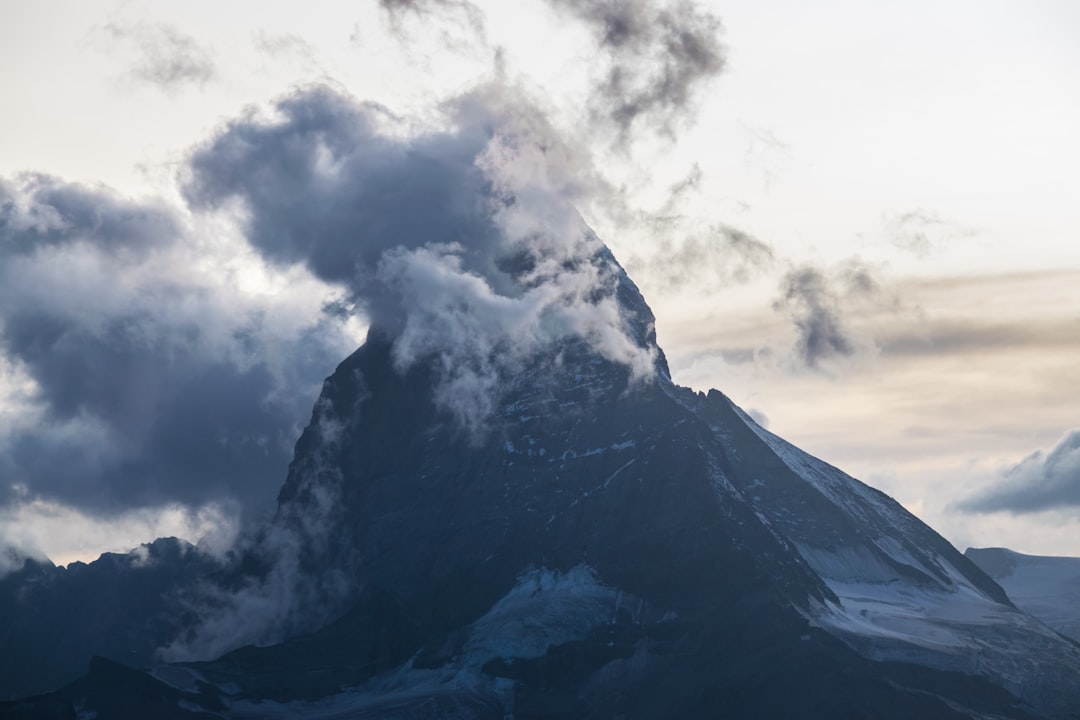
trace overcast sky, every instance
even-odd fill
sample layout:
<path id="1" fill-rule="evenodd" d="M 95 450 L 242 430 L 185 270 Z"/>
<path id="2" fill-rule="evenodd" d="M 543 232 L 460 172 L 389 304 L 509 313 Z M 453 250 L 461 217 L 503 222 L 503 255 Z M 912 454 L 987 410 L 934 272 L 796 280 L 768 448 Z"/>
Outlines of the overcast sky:
<path id="1" fill-rule="evenodd" d="M 367 250 L 444 241 L 439 232 L 471 182 L 459 163 L 480 153 L 470 122 L 511 123 L 545 135 L 558 158 L 558 190 L 610 246 L 649 300 L 676 381 L 698 389 L 719 388 L 782 436 L 893 496 L 959 546 L 1008 546 L 1023 552 L 1080 555 L 1080 44 L 1080 6 L 1070 0 L 875 3 L 757 0 L 753 2 L 373 0 L 295 3 L 6 0 L 0 11 L 0 539 L 68 562 L 170 534 L 226 540 L 237 520 L 269 510 L 322 379 L 362 340 L 369 317 L 387 311 L 377 296 L 387 268 L 332 241 L 363 225 Z M 398 212 L 371 188 L 399 188 L 431 212 Z M 437 166 L 412 167 L 418 149 Z"/>

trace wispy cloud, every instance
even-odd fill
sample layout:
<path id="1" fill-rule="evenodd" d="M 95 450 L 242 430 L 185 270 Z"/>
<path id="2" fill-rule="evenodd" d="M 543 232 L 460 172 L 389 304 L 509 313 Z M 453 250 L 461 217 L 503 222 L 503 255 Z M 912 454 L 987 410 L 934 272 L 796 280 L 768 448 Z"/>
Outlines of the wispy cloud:
<path id="1" fill-rule="evenodd" d="M 167 91 L 175 91 L 186 85 L 203 85 L 216 75 L 216 67 L 210 51 L 198 43 L 196 39 L 167 24 L 128 24 L 110 23 L 103 28 L 111 41 L 134 51 L 136 56 L 130 72 L 133 77 Z"/>
<path id="2" fill-rule="evenodd" d="M 314 62 L 314 48 L 302 37 L 294 33 L 271 34 L 261 30 L 252 34 L 252 42 L 259 51 L 274 57 L 290 55 L 298 57 L 310 62 Z"/>
<path id="3" fill-rule="evenodd" d="M 792 268 L 781 278 L 779 298 L 774 302 L 774 309 L 788 317 L 796 330 L 795 356 L 800 366 L 818 370 L 825 362 L 853 356 L 860 350 L 873 346 L 873 341 L 854 332 L 847 318 L 869 304 L 878 304 L 886 297 L 874 270 L 866 264 L 856 261 L 851 261 L 827 270 L 811 265 L 805 265 Z"/>
<path id="4" fill-rule="evenodd" d="M 718 37 L 722 28 L 719 18 L 689 1 L 663 2 L 656 0 L 547 0 L 557 9 L 584 22 L 590 29 L 601 59 L 589 102 L 594 120 L 612 123 L 623 140 L 641 125 L 649 125 L 669 135 L 692 114 L 691 110 L 705 84 L 725 67 L 725 51 Z"/>
<path id="5" fill-rule="evenodd" d="M 771 269 L 776 261 L 775 252 L 771 246 L 743 231 L 723 224 L 718 224 L 699 232 L 690 231 L 685 234 L 667 229 L 659 229 L 656 245 L 652 252 L 644 258 L 633 258 L 632 265 L 652 282 L 667 289 L 699 293 L 713 293 L 734 285 L 745 283 Z"/>
<path id="6" fill-rule="evenodd" d="M 899 213 L 888 213 L 882 216 L 882 228 L 886 238 L 896 247 L 909 251 L 922 258 L 928 257 L 946 245 L 961 239 L 970 238 L 977 234 L 975 230 L 963 226 L 945 218 L 935 211 L 922 208 L 918 208 Z"/>
<path id="7" fill-rule="evenodd" d="M 485 14 L 481 8 L 468 0 L 377 0 L 379 6 L 389 19 L 391 29 L 402 37 L 406 37 L 405 22 L 409 18 L 429 22 L 434 17 L 449 20 L 458 24 L 462 24 L 480 39 L 484 37 L 485 23 Z"/>

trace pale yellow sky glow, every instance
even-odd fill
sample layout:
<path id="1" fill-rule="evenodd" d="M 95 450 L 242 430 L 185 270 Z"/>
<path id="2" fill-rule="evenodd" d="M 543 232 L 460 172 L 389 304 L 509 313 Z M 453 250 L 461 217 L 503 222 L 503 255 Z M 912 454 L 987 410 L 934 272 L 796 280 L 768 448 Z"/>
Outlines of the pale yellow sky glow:
<path id="1" fill-rule="evenodd" d="M 630 209 L 678 216 L 664 230 L 596 203 L 581 210 L 630 271 L 658 316 L 658 332 L 677 381 L 701 389 L 715 387 L 768 418 L 773 431 L 898 499 L 958 546 L 1007 545 L 1021 552 L 1080 555 L 1080 506 L 1025 514 L 961 512 L 956 504 L 998 483 L 1002 472 L 1035 450 L 1047 450 L 1080 422 L 1080 48 L 1080 5 L 1070 0 L 1032 0 L 881 3 L 778 0 L 700 3 L 721 18 L 728 63 L 671 138 L 644 138 L 627 153 L 604 146 L 588 131 L 584 108 L 590 62 L 584 33 L 541 2 L 476 2 L 480 16 L 455 8 L 438 24 L 406 15 L 395 32 L 375 2 L 248 3 L 87 0 L 6 0 L 0 7 L 0 179 L 35 171 L 179 204 L 176 179 L 188 151 L 249 106 L 262 107 L 299 85 L 321 82 L 384 105 L 417 125 L 443 122 L 438 104 L 498 75 L 525 89 L 576 142 L 591 143 L 604 180 L 623 189 Z M 38 502 L 0 513 L 0 530 L 59 559 L 88 558 L 103 550 L 122 550 L 164 531 L 194 536 L 228 524 L 224 509 L 147 509 L 107 523 Z M 806 267 L 818 270 L 852 350 L 808 368 L 796 354 L 798 306 L 782 303 L 781 284 Z M 770 251 L 758 266 L 731 268 L 719 254 L 681 265 L 661 262 L 722 226 L 745 232 Z M 248 294 L 304 283 L 313 299 L 315 280 L 267 277 L 256 259 L 235 256 L 232 271 Z M 0 360 L 0 422 L 22 411 L 26 380 Z M 843 285 L 860 272 L 874 283 L 871 290 Z M 669 189 L 696 173 L 694 187 L 676 197 Z"/>

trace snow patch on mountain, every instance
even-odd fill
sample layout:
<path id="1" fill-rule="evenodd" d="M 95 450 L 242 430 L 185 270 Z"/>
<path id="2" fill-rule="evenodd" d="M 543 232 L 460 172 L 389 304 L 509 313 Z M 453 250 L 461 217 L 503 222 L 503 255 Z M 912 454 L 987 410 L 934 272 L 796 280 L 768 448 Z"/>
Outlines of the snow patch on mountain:
<path id="1" fill-rule="evenodd" d="M 508 662 L 544 657 L 552 647 L 587 638 L 595 628 L 613 623 L 620 614 L 627 613 L 631 619 L 639 618 L 646 608 L 642 600 L 604 584 L 591 566 L 579 565 L 564 571 L 541 568 L 524 573 L 507 593 L 468 628 L 469 637 L 459 658 L 436 669 L 418 667 L 412 660 L 357 687 L 314 701 L 277 702 L 240 699 L 229 702 L 230 713 L 237 718 L 285 719 L 298 717 L 321 720 L 367 718 L 466 718 L 502 716 L 513 706 L 514 681 L 484 672 L 484 666 L 493 659 Z"/>
<path id="2" fill-rule="evenodd" d="M 479 665 L 496 658 L 530 659 L 544 656 L 550 648 L 570 641 L 583 639 L 597 626 L 613 622 L 620 606 L 640 610 L 641 602 L 601 583 L 594 570 L 584 565 L 578 565 L 565 572 L 543 568 L 525 574 L 505 596 L 471 626 L 466 651 L 470 664 Z"/>
<path id="3" fill-rule="evenodd" d="M 824 536 L 814 520 L 784 517 L 799 553 L 834 593 L 838 601 L 809 601 L 806 617 L 870 659 L 913 662 L 930 667 L 992 677 L 1007 689 L 1056 712 L 1066 713 L 1080 705 L 1074 679 L 1080 671 L 1080 649 L 1033 617 L 990 595 L 991 585 L 977 579 L 977 570 L 960 568 L 963 558 L 891 499 L 763 429 L 739 409 L 738 414 L 786 466 L 855 522 L 863 535 L 837 542 Z"/>

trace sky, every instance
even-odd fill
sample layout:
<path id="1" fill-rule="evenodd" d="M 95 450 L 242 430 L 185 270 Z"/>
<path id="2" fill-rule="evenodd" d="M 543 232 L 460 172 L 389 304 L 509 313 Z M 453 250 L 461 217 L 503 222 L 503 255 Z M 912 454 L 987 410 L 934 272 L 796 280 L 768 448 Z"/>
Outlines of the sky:
<path id="1" fill-rule="evenodd" d="M 225 548 L 242 523 L 269 513 L 323 378 L 363 340 L 369 321 L 399 322 L 410 340 L 399 361 L 434 349 L 438 331 L 485 337 L 480 326 L 438 313 L 437 299 L 470 292 L 490 325 L 525 349 L 565 327 L 607 338 L 600 351 L 633 364 L 600 316 L 552 315 L 554 306 L 596 279 L 566 278 L 547 295 L 505 298 L 485 248 L 507 239 L 580 237 L 582 219 L 613 250 L 656 312 L 658 338 L 677 382 L 699 389 L 718 388 L 781 436 L 898 499 L 957 546 L 1005 546 L 1027 553 L 1080 555 L 1080 139 L 1080 6 L 1067 0 L 933 3 L 756 2 L 373 0 L 303 3 L 4 0 L 0 10 L 0 542 L 67 563 L 171 534 Z M 460 399 L 491 379 L 476 354 L 448 354 L 464 370 L 448 378 L 444 400 L 468 424 L 483 408 L 463 408 Z M 463 211 L 482 180 L 521 201 L 482 217 Z M 449 227 L 467 227 L 471 244 L 455 249 Z"/>

